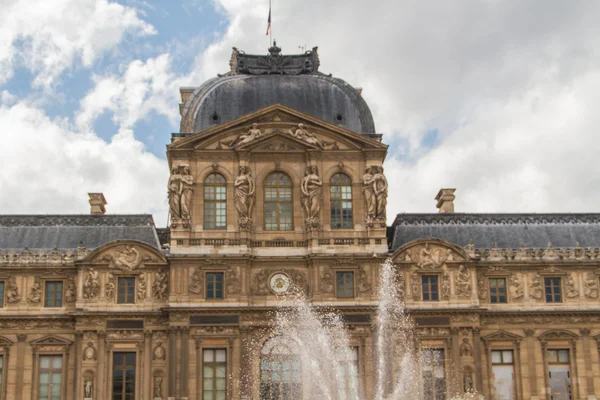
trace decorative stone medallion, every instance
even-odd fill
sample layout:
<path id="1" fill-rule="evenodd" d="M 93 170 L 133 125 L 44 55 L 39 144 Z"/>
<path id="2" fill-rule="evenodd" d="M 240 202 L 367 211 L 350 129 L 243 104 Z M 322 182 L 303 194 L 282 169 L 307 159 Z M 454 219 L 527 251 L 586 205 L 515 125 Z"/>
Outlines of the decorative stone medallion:
<path id="1" fill-rule="evenodd" d="M 272 275 L 269 280 L 269 288 L 276 294 L 284 294 L 290 289 L 291 283 L 289 276 L 284 273 L 279 272 Z"/>

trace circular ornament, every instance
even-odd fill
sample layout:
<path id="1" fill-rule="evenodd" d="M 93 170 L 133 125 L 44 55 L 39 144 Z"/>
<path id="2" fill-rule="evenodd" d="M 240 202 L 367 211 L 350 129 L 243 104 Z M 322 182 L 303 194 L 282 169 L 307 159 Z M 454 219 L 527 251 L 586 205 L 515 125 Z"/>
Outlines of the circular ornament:
<path id="1" fill-rule="evenodd" d="M 291 285 L 291 281 L 288 275 L 283 273 L 279 272 L 272 275 L 269 280 L 269 286 L 272 291 L 276 294 L 281 294 L 286 293 L 289 289 Z"/>

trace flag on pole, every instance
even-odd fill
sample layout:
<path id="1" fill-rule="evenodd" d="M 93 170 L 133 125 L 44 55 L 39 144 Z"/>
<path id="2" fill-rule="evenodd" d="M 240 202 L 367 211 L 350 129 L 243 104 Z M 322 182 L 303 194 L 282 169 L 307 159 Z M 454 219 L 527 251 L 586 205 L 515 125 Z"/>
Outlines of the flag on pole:
<path id="1" fill-rule="evenodd" d="M 268 24 L 266 32 L 266 35 L 269 35 L 269 33 L 271 26 L 271 4 L 269 1 L 269 11 L 268 20 Z"/>

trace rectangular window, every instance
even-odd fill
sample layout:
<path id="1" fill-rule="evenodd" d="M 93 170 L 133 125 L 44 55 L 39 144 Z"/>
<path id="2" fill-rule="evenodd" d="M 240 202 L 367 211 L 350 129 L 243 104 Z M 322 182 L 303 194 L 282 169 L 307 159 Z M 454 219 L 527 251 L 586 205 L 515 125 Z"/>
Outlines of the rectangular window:
<path id="1" fill-rule="evenodd" d="M 133 304 L 135 301 L 135 278 L 131 277 L 126 277 L 124 278 L 118 278 L 118 294 L 117 303 L 122 304 Z"/>
<path id="2" fill-rule="evenodd" d="M 422 293 L 424 301 L 439 301 L 438 282 L 438 275 L 422 275 Z"/>
<path id="3" fill-rule="evenodd" d="M 446 396 L 445 365 L 444 349 L 422 349 L 421 353 L 422 359 L 422 367 L 424 390 L 424 399 L 431 400 L 445 400 Z"/>
<path id="4" fill-rule="evenodd" d="M 204 191 L 204 225 L 205 229 L 222 229 L 226 228 L 226 211 L 227 207 L 226 198 L 226 186 L 205 186 Z"/>
<path id="5" fill-rule="evenodd" d="M 331 204 L 331 229 L 348 228 L 353 228 L 352 199 L 352 186 L 330 186 Z"/>
<path id="6" fill-rule="evenodd" d="M 506 278 L 489 278 L 490 294 L 490 303 L 507 303 L 506 290 Z"/>
<path id="7" fill-rule="evenodd" d="M 545 278 L 545 290 L 546 302 L 551 303 L 562 302 L 561 295 L 561 277 L 554 277 L 552 278 Z"/>
<path id="8" fill-rule="evenodd" d="M 227 372 L 226 350 L 222 349 L 203 349 L 203 400 L 226 400 Z"/>
<path id="9" fill-rule="evenodd" d="M 494 399 L 503 400 L 515 400 L 514 379 L 514 369 L 513 350 L 495 350 L 491 352 L 492 362 L 492 368 L 494 383 Z"/>
<path id="10" fill-rule="evenodd" d="M 3 307 L 4 305 L 4 281 L 0 281 L 0 307 Z"/>
<path id="11" fill-rule="evenodd" d="M 338 392 L 344 394 L 343 399 L 348 400 L 358 400 L 358 347 L 350 347 L 348 352 L 338 352 L 337 355 L 340 371 L 338 371 L 338 376 L 344 377 Z"/>
<path id="12" fill-rule="evenodd" d="M 547 351 L 548 366 L 548 370 L 550 382 L 551 396 L 551 400 L 569 400 L 572 398 L 571 393 L 570 359 L 569 349 L 552 349 Z"/>
<path id="13" fill-rule="evenodd" d="M 354 292 L 354 276 L 353 272 L 336 272 L 336 276 L 337 296 L 339 298 L 351 298 L 355 297 Z"/>
<path id="14" fill-rule="evenodd" d="M 62 370 L 62 356 L 56 355 L 41 355 L 39 359 L 38 396 L 38 400 L 61 400 Z"/>
<path id="15" fill-rule="evenodd" d="M 113 371 L 112 400 L 135 400 L 136 363 L 136 353 L 132 352 L 115 352 L 113 355 Z"/>
<path id="16" fill-rule="evenodd" d="M 224 273 L 206 273 L 206 299 L 223 299 L 223 283 Z"/>
<path id="17" fill-rule="evenodd" d="M 63 281 L 46 281 L 45 288 L 45 307 L 62 307 L 63 287 Z"/>

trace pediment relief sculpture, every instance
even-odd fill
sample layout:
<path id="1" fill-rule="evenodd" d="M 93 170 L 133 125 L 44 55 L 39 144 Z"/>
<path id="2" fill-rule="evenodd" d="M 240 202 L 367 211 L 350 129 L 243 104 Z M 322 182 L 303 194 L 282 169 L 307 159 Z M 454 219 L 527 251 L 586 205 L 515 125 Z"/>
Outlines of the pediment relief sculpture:
<path id="1" fill-rule="evenodd" d="M 464 257 L 458 255 L 455 251 L 448 247 L 428 242 L 423 243 L 425 244 L 418 244 L 407 249 L 400 253 L 395 262 L 409 262 L 415 265 L 419 269 L 425 270 L 441 268 L 447 261 L 463 261 Z"/>
<path id="2" fill-rule="evenodd" d="M 92 261 L 108 262 L 110 269 L 117 269 L 125 272 L 129 272 L 146 267 L 145 263 L 153 262 L 154 263 L 161 261 L 149 251 L 139 246 L 131 244 L 122 244 L 110 248 L 102 252 L 97 257 L 92 257 Z"/>

